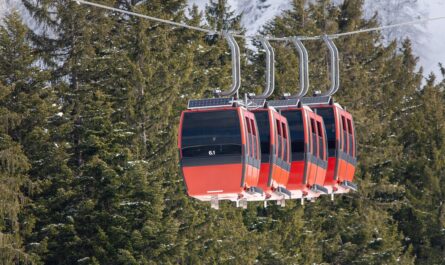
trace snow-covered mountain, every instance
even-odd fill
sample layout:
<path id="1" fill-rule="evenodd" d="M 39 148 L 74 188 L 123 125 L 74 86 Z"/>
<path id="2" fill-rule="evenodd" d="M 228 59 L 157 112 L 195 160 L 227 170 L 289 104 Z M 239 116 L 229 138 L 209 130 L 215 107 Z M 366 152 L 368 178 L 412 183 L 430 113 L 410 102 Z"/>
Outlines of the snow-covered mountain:
<path id="1" fill-rule="evenodd" d="M 410 38 L 413 44 L 414 51 L 419 57 L 420 63 L 425 69 L 425 75 L 432 71 L 439 75 L 438 62 L 445 62 L 445 49 L 442 48 L 445 41 L 445 20 L 441 20 L 418 25 L 411 27 L 401 27 L 383 31 L 386 40 L 396 39 L 400 41 L 406 38 Z M 445 16 L 445 0 L 365 0 L 365 17 L 369 18 L 376 14 L 382 25 L 385 25 L 408 21 L 418 18 Z M 272 21 L 274 17 L 278 16 L 284 11 L 292 8 L 291 0 L 228 0 L 229 4 L 236 14 L 242 14 L 242 24 L 246 29 L 248 34 L 255 34 L 268 22 Z M 0 18 L 14 9 L 18 9 L 23 15 L 25 22 L 32 28 L 36 28 L 29 17 L 21 4 L 21 0 L 0 0 Z M 188 0 L 190 6 L 196 4 L 202 11 L 210 0 Z M 344 0 L 331 0 L 338 5 Z"/>
<path id="2" fill-rule="evenodd" d="M 439 75 L 438 62 L 445 62 L 445 49 L 442 48 L 445 41 L 445 20 L 407 27 L 401 27 L 382 31 L 386 41 L 390 41 L 394 39 L 400 41 L 406 38 L 410 38 L 413 44 L 414 50 L 420 60 L 420 64 L 424 67 L 426 75 L 432 71 Z M 414 20 L 418 18 L 445 16 L 445 0 L 365 0 L 364 10 L 366 18 L 370 18 L 376 14 L 382 25 L 392 24 Z M 236 14 L 242 14 L 242 24 L 246 29 L 248 34 L 255 34 L 268 22 L 283 12 L 292 8 L 291 0 L 228 0 L 228 3 Z M 189 5 L 196 5 L 203 11 L 208 0 L 189 0 Z M 331 0 L 336 4 L 340 4 L 344 0 Z"/>
<path id="3" fill-rule="evenodd" d="M 2 18 L 13 10 L 18 8 L 20 3 L 18 0 L 0 0 L 0 18 Z"/>

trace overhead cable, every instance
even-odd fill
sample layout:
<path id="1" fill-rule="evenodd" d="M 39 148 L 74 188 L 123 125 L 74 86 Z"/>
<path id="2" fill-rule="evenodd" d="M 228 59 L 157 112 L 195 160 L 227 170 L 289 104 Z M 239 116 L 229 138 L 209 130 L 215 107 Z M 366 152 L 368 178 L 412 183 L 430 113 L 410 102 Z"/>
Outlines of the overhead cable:
<path id="1" fill-rule="evenodd" d="M 203 32 L 210 34 L 222 34 L 224 33 L 200 27 L 192 26 L 187 24 L 159 18 L 125 10 L 112 7 L 104 5 L 83 0 L 73 0 L 80 4 L 88 5 L 112 11 L 121 13 L 154 21 L 175 26 Z M 441 20 L 445 19 L 445 15 L 440 17 L 435 17 L 415 20 L 383 26 L 357 30 L 348 32 L 327 35 L 330 38 L 333 39 L 340 37 L 363 33 L 383 30 L 397 27 L 408 26 L 433 21 Z M 289 41 L 291 37 L 274 37 L 254 35 L 242 35 L 231 32 L 234 37 L 248 39 L 257 39 L 263 37 L 270 41 Z M 326 35 L 324 33 L 323 35 L 311 36 L 298 36 L 298 40 L 319 40 L 323 39 Z"/>

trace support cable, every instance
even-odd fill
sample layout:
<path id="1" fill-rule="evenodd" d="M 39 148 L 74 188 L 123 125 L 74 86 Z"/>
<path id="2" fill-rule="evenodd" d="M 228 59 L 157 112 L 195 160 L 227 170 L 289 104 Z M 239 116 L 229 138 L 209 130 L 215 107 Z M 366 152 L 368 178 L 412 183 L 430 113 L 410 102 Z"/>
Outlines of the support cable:
<path id="1" fill-rule="evenodd" d="M 92 6 L 108 10 L 125 14 L 150 20 L 166 24 L 177 27 L 180 27 L 203 32 L 210 34 L 215 34 L 222 35 L 222 32 L 218 32 L 200 27 L 190 25 L 173 21 L 145 15 L 138 13 L 116 8 L 88 1 L 82 0 L 73 0 L 80 4 Z M 441 17 L 436 17 L 420 19 L 399 23 L 377 27 L 370 28 L 366 29 L 361 29 L 353 31 L 341 33 L 331 34 L 326 36 L 331 39 L 358 34 L 389 29 L 397 27 L 408 26 L 432 21 L 443 20 L 445 19 L 445 16 L 439 16 Z M 323 34 L 324 35 L 310 36 L 299 36 L 298 39 L 303 41 L 308 40 L 320 40 L 327 35 Z M 262 36 L 256 35 L 241 35 L 234 32 L 229 32 L 233 36 L 238 38 L 251 39 L 257 39 Z M 288 41 L 290 37 L 263 37 L 270 41 Z"/>

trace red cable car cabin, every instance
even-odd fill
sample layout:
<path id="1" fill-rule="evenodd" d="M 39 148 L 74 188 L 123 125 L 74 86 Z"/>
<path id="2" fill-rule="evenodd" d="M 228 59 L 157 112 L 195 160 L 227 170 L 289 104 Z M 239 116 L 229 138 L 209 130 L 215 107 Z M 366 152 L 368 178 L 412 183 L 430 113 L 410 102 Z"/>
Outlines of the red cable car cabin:
<path id="1" fill-rule="evenodd" d="M 266 108 L 262 109 L 253 110 L 259 130 L 261 147 L 261 162 L 260 175 L 258 185 L 265 193 L 265 198 L 261 199 L 276 200 L 284 200 L 286 196 L 290 197 L 291 196 L 290 192 L 286 189 L 290 173 L 290 166 L 291 156 L 289 130 L 288 124 L 286 118 L 278 113 L 274 108 Z"/>
<path id="2" fill-rule="evenodd" d="M 260 165 L 260 149 L 258 131 L 254 115 L 243 107 L 231 107 L 232 99 L 221 98 L 219 99 L 195 100 L 189 101 L 189 110 L 182 111 L 179 129 L 178 143 L 181 167 L 188 194 L 192 197 L 203 201 L 228 200 L 236 201 L 253 195 L 254 191 L 261 193 L 256 187 L 258 182 Z"/>
<path id="3" fill-rule="evenodd" d="M 318 115 L 323 117 L 326 128 L 328 141 L 328 168 L 324 186 L 328 188 L 329 192 L 340 193 L 347 193 L 350 189 L 357 190 L 357 186 L 353 182 L 355 170 L 357 162 L 356 155 L 356 145 L 354 125 L 352 115 L 337 104 L 332 104 L 331 97 L 316 97 L 309 99 L 304 98 L 303 101 L 307 101 Z"/>
<path id="4" fill-rule="evenodd" d="M 292 198 L 313 197 L 318 197 L 321 192 L 328 193 L 327 189 L 323 187 L 327 169 L 327 150 L 326 133 L 322 117 L 313 112 L 308 106 L 299 107 L 297 98 L 288 100 L 269 101 L 269 105 L 280 108 L 280 113 L 287 119 L 290 130 L 290 134 L 292 155 L 291 170 L 289 180 L 286 187 L 292 194 Z"/>

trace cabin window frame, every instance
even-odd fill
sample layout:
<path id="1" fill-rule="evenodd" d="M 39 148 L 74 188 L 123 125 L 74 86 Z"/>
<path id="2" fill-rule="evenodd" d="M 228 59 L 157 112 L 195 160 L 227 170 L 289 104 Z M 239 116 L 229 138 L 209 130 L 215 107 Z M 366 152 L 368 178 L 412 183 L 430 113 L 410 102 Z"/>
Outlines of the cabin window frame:
<path id="1" fill-rule="evenodd" d="M 318 157 L 318 140 L 317 131 L 315 123 L 315 119 L 314 117 L 310 117 L 310 136 L 312 144 L 312 150 L 311 148 L 312 155 Z"/>
<path id="2" fill-rule="evenodd" d="M 343 141 L 343 145 L 342 152 L 343 152 L 347 154 L 350 152 L 348 152 L 349 148 L 349 138 L 347 137 L 348 135 L 346 120 L 346 118 L 344 115 L 340 115 L 341 117 L 341 129 Z"/>
<path id="3" fill-rule="evenodd" d="M 287 162 L 288 162 L 289 155 L 288 140 L 288 135 L 286 125 L 284 122 L 280 122 L 282 127 L 282 131 L 283 145 L 283 160 Z"/>
<path id="4" fill-rule="evenodd" d="M 277 150 L 277 154 L 276 154 L 278 158 L 282 159 L 283 157 L 282 137 L 281 134 L 281 123 L 279 119 L 276 118 L 278 117 L 274 117 L 275 122 L 275 126 L 277 134 L 276 133 Z"/>
<path id="5" fill-rule="evenodd" d="M 257 143 L 258 138 L 256 132 L 257 132 L 256 127 L 255 121 L 251 118 L 250 119 L 252 135 L 252 139 L 254 144 L 254 158 L 258 160 L 259 160 L 258 147 L 258 141 Z"/>
<path id="6" fill-rule="evenodd" d="M 318 135 L 319 154 L 319 156 L 318 157 L 322 160 L 326 159 L 325 158 L 325 148 L 323 138 L 322 122 L 317 120 L 316 123 Z"/>

